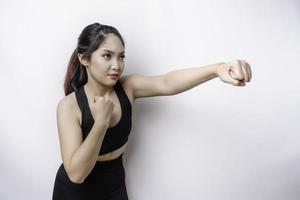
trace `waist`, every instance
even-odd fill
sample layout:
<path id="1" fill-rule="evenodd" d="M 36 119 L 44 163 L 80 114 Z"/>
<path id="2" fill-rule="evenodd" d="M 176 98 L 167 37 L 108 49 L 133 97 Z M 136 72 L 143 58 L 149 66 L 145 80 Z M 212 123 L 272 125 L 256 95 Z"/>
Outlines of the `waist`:
<path id="1" fill-rule="evenodd" d="M 123 171 L 123 154 L 122 154 L 116 158 L 111 160 L 99 161 L 96 162 L 94 167 L 92 171 L 92 172 L 101 171 L 110 171 L 122 169 Z"/>
<path id="2" fill-rule="evenodd" d="M 123 154 L 125 153 L 123 153 L 117 157 L 113 159 L 107 160 L 98 160 L 96 161 L 96 165 L 100 165 L 104 166 L 108 165 L 112 165 L 122 162 L 123 158 Z"/>
<path id="3" fill-rule="evenodd" d="M 109 171 L 120 168 L 123 168 L 123 154 L 120 155 L 120 156 L 114 159 L 105 161 L 96 161 L 95 165 L 91 172 L 89 176 L 95 172 L 95 171 L 99 172 L 100 171 L 105 171 L 109 170 Z M 62 162 L 58 170 L 58 174 L 63 175 L 64 177 L 68 178 L 68 176 L 63 164 Z"/>

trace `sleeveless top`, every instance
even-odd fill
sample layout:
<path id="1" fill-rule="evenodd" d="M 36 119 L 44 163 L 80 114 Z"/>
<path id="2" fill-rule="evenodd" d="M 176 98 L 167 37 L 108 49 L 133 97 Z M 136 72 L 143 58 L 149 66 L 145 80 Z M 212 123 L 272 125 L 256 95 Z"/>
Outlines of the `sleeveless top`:
<path id="1" fill-rule="evenodd" d="M 109 127 L 106 131 L 100 151 L 98 155 L 102 155 L 113 151 L 119 148 L 127 142 L 132 126 L 132 111 L 131 104 L 121 84 L 118 79 L 116 84 L 113 87 L 113 88 L 117 95 L 121 108 L 121 118 L 119 122 L 113 127 Z M 83 136 L 83 141 L 87 137 L 94 123 L 94 120 L 88 103 L 88 99 L 83 86 L 75 90 L 75 94 L 77 102 L 81 111 L 82 121 L 81 127 Z"/>

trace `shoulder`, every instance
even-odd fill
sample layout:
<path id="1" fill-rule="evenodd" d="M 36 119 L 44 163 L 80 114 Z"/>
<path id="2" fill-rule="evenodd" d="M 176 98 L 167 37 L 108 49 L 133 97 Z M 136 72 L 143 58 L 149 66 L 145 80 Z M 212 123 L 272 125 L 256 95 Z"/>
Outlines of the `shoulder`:
<path id="1" fill-rule="evenodd" d="M 74 118 L 80 121 L 80 110 L 75 96 L 75 92 L 73 92 L 66 96 L 65 96 L 58 102 L 57 107 L 57 115 L 69 116 L 70 118 Z"/>
<path id="2" fill-rule="evenodd" d="M 133 88 L 132 81 L 133 75 L 122 75 L 119 80 L 119 81 L 121 84 L 127 96 L 131 103 L 132 105 L 135 100 L 133 93 Z"/>
<path id="3" fill-rule="evenodd" d="M 167 78 L 167 74 L 153 75 L 147 76 L 139 74 L 132 74 L 122 77 L 121 81 L 124 82 L 125 87 L 129 90 L 134 99 L 145 97 L 161 96 L 165 96 L 174 94 L 172 90 L 170 88 L 172 87 L 167 87 Z"/>
<path id="4" fill-rule="evenodd" d="M 63 97 L 58 103 L 58 104 L 57 108 L 60 109 L 67 109 L 67 110 L 72 108 L 73 106 L 74 108 L 75 103 L 74 105 L 75 96 L 75 92 L 73 92 L 68 95 Z"/>

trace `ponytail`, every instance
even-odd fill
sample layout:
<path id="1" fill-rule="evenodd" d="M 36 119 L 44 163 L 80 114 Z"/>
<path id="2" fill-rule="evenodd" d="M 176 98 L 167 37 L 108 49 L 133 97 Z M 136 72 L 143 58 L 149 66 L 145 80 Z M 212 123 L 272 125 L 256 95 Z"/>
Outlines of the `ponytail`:
<path id="1" fill-rule="evenodd" d="M 78 58 L 78 52 L 76 47 L 70 59 L 68 66 L 67 72 L 65 77 L 64 86 L 64 92 L 66 96 L 74 91 L 76 91 L 82 86 L 87 83 L 87 73 L 86 69 L 80 62 Z"/>

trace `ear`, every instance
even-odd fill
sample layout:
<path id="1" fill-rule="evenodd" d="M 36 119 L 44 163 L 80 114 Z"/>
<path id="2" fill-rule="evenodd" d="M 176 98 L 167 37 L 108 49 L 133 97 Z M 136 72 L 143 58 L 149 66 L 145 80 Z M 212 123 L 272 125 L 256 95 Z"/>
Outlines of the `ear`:
<path id="1" fill-rule="evenodd" d="M 85 66 L 86 68 L 89 64 L 89 63 L 86 59 L 82 58 L 82 54 L 78 53 L 78 58 L 81 64 Z"/>

